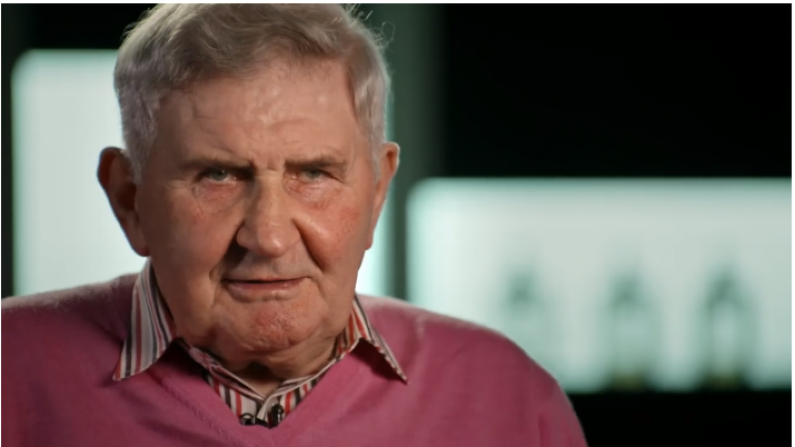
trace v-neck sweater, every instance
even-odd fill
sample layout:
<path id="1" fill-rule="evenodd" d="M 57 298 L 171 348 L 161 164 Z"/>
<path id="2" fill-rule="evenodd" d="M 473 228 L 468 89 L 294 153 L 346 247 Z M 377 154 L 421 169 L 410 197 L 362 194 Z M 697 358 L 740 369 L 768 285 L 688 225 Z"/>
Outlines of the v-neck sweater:
<path id="1" fill-rule="evenodd" d="M 135 276 L 124 276 L 111 282 L 2 301 L 2 444 L 12 446 L 143 446 L 152 447 L 225 446 L 513 446 L 585 446 L 578 420 L 557 381 L 507 338 L 479 326 L 430 312 L 398 300 L 360 295 L 362 306 L 391 347 L 410 380 L 408 385 L 384 368 L 375 350 L 364 343 L 330 369 L 306 399 L 276 428 L 242 425 L 204 379 L 201 367 L 175 345 L 145 372 L 122 382 L 112 380 L 119 352 L 129 330 L 131 293 Z"/>

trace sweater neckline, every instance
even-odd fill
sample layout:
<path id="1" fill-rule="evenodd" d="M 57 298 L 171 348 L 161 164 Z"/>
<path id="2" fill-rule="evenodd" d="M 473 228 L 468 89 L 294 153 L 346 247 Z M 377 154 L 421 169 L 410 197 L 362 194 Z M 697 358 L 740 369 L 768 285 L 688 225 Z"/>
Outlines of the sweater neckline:
<path id="1" fill-rule="evenodd" d="M 324 419 L 334 413 L 331 402 L 337 398 L 351 394 L 350 387 L 366 368 L 361 349 L 357 348 L 330 369 L 307 396 L 283 422 L 273 429 L 257 425 L 244 427 L 202 377 L 203 371 L 181 349 L 169 349 L 162 359 L 150 369 L 151 373 L 160 379 L 161 385 L 176 398 L 191 409 L 202 422 L 224 435 L 228 440 L 237 439 L 245 445 L 273 445 L 291 440 L 302 435 L 302 431 L 315 424 L 322 424 Z"/>

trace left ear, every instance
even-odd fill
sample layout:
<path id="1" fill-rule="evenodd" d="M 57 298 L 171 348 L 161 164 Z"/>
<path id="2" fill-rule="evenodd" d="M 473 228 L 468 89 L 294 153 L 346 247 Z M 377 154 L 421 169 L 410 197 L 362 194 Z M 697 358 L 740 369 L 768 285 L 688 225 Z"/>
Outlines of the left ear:
<path id="1" fill-rule="evenodd" d="M 391 182 L 397 170 L 399 163 L 399 146 L 393 142 L 387 142 L 382 144 L 376 156 L 376 165 L 380 168 L 376 180 L 375 200 L 368 239 L 367 250 L 371 247 L 373 243 L 375 229 L 385 202 Z"/>

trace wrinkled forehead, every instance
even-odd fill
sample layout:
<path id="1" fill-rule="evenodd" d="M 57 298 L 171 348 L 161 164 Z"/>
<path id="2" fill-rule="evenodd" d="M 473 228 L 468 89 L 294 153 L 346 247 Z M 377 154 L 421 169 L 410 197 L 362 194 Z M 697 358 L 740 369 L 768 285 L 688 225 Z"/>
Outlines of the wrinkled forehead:
<path id="1" fill-rule="evenodd" d="M 367 147 L 366 138 L 357 120 L 346 72 L 342 64 L 329 63 L 312 66 L 276 63 L 239 75 L 216 76 L 207 80 L 194 83 L 190 87 L 173 91 L 163 99 L 158 116 L 158 127 L 170 144 L 189 147 L 202 146 L 208 143 L 234 148 L 255 144 L 302 144 L 312 146 L 324 145 L 334 147 Z"/>
<path id="2" fill-rule="evenodd" d="M 164 102 L 173 97 L 192 100 L 194 107 L 200 106 L 211 107 L 219 102 L 218 98 L 233 95 L 241 105 L 268 105 L 282 99 L 280 105 L 286 105 L 285 99 L 295 103 L 326 98 L 333 100 L 339 111 L 346 110 L 355 111 L 354 99 L 346 68 L 341 62 L 333 61 L 298 62 L 282 58 L 256 64 L 233 73 L 213 73 L 188 81 L 165 96 Z"/>

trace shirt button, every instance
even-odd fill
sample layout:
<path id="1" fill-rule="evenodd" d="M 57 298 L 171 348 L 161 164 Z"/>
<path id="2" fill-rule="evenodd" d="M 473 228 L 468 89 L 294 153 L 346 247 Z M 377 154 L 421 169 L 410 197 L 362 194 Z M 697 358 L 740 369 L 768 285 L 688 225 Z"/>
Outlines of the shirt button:
<path id="1" fill-rule="evenodd" d="M 243 425 L 248 426 L 255 425 L 255 417 L 248 413 L 244 413 L 240 418 L 240 423 Z"/>

